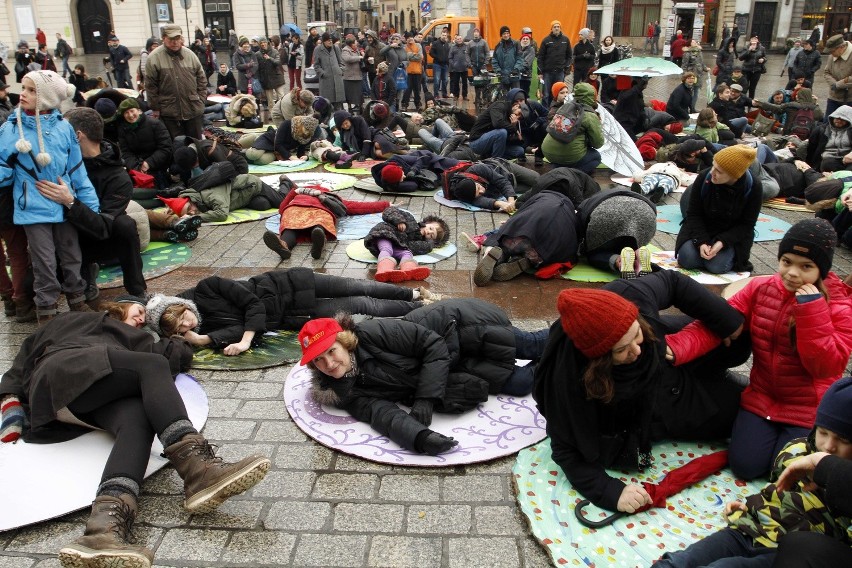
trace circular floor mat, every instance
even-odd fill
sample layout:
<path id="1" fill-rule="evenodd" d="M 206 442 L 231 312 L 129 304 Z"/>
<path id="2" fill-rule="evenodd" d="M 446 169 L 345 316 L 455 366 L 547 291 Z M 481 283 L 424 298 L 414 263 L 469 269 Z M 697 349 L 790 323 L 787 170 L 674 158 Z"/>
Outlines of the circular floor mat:
<path id="1" fill-rule="evenodd" d="M 319 185 L 332 191 L 341 190 L 353 187 L 358 179 L 351 175 L 330 173 L 318 170 L 313 172 L 306 172 L 288 173 L 286 176 L 298 186 L 313 185 Z M 280 174 L 276 175 L 261 176 L 261 180 L 272 187 L 277 190 L 279 186 L 279 180 Z"/>
<path id="2" fill-rule="evenodd" d="M 249 173 L 258 176 L 305 171 L 312 169 L 319 165 L 318 161 L 311 159 L 307 161 L 297 160 L 275 161 L 265 165 L 249 164 Z"/>
<path id="3" fill-rule="evenodd" d="M 206 370 L 226 370 L 231 371 L 260 369 L 294 363 L 301 358 L 301 350 L 299 346 L 296 333 L 289 331 L 266 332 L 261 346 L 249 350 L 237 356 L 225 356 L 221 350 L 201 349 L 194 354 L 191 368 Z"/>
<path id="4" fill-rule="evenodd" d="M 382 162 L 382 160 L 374 160 L 371 159 L 367 160 L 352 161 L 351 168 L 339 169 L 335 167 L 335 164 L 327 163 L 324 165 L 324 169 L 333 173 L 340 173 L 354 175 L 370 175 L 372 166 Z"/>
<path id="5" fill-rule="evenodd" d="M 141 254 L 143 265 L 143 275 L 146 281 L 153 279 L 173 271 L 188 261 L 191 256 L 191 248 L 185 244 L 181 243 L 152 242 Z M 123 272 L 119 265 L 101 267 L 97 277 L 97 286 L 102 289 L 117 288 L 123 286 Z"/>
<path id="6" fill-rule="evenodd" d="M 337 241 L 351 241 L 365 238 L 373 227 L 382 221 L 382 213 L 370 213 L 372 214 L 345 216 L 337 219 Z M 276 214 L 266 220 L 265 225 L 266 229 L 278 234 L 280 226 L 280 215 Z"/>
<path id="7" fill-rule="evenodd" d="M 505 395 L 491 396 L 488 401 L 465 413 L 458 415 L 435 413 L 430 428 L 445 435 L 454 437 L 460 443 L 452 451 L 436 456 L 421 455 L 402 448 L 386 437 L 379 434 L 368 424 L 358 421 L 342 410 L 316 403 L 310 394 L 311 377 L 308 368 L 297 365 L 290 372 L 285 382 L 285 403 L 290 416 L 300 429 L 317 442 L 329 448 L 375 462 L 397 465 L 434 467 L 481 462 L 512 454 L 543 439 L 545 435 L 545 420 L 538 412 L 532 396 L 516 397 Z"/>
<path id="8" fill-rule="evenodd" d="M 411 197 L 415 196 L 420 197 L 432 197 L 436 192 L 432 190 L 426 191 L 402 192 L 385 191 L 385 189 L 378 185 L 372 177 L 367 177 L 358 180 L 354 185 L 354 188 L 365 192 L 381 194 L 388 196 L 392 196 Z"/>
<path id="9" fill-rule="evenodd" d="M 442 247 L 435 249 L 431 253 L 415 256 L 414 259 L 420 264 L 433 264 L 451 257 L 456 254 L 457 248 L 455 244 L 447 243 Z M 364 245 L 364 240 L 360 239 L 347 246 L 346 252 L 350 259 L 370 264 L 376 264 L 378 260 Z"/>
<path id="10" fill-rule="evenodd" d="M 758 218 L 755 229 L 756 229 L 755 241 L 765 241 L 780 240 L 791 226 L 791 224 L 779 218 L 761 213 Z M 681 223 L 683 218 L 680 209 L 680 204 L 674 205 L 663 205 L 657 207 L 657 228 L 661 231 L 671 234 L 676 234 L 680 231 Z"/>

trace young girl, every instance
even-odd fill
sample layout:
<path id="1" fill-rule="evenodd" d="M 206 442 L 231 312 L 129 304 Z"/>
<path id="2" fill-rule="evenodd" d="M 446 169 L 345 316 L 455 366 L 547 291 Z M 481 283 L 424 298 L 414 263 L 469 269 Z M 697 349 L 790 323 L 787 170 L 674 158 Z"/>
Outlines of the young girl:
<path id="1" fill-rule="evenodd" d="M 714 145 L 718 145 L 720 150 L 724 146 L 729 146 L 735 144 L 734 136 L 729 127 L 719 122 L 715 112 L 712 108 L 707 107 L 699 112 L 697 119 L 695 133 Z"/>
<path id="2" fill-rule="evenodd" d="M 444 245 L 449 237 L 449 227 L 443 219 L 433 215 L 426 216 L 419 224 L 410 213 L 391 205 L 382 214 L 383 221 L 371 229 L 364 243 L 367 249 L 379 259 L 375 279 L 381 282 L 400 282 L 408 280 L 425 280 L 431 273 L 430 268 L 418 266 L 413 256 L 430 252 L 435 248 Z M 399 260 L 399 269 L 395 269 Z"/>
<path id="3" fill-rule="evenodd" d="M 72 311 L 90 311 L 84 300 L 85 281 L 80 276 L 81 256 L 76 228 L 65 220 L 65 210 L 78 200 L 97 213 L 99 209 L 99 200 L 83 165 L 80 147 L 72 127 L 63 119 L 58 109 L 62 102 L 74 93 L 74 88 L 53 71 L 33 71 L 23 77 L 20 101 L 14 116 L 0 128 L 0 186 L 13 185 L 14 223 L 25 227 L 33 267 L 36 310 L 39 322 L 44 323 L 56 315 L 59 295 L 63 291 Z M 60 204 L 43 196 L 41 190 L 51 191 L 51 186 L 67 186 L 74 198 L 70 203 Z M 61 266 L 62 282 L 57 276 L 57 257 Z"/>
<path id="4" fill-rule="evenodd" d="M 831 224 L 822 219 L 806 219 L 795 224 L 782 239 L 778 253 L 779 267 L 776 275 L 756 277 L 728 302 L 745 316 L 744 329 L 751 334 L 753 361 L 749 385 L 742 394 L 739 413 L 734 423 L 729 452 L 730 467 L 739 478 L 750 479 L 766 475 L 770 470 L 774 458 L 791 439 L 806 436 L 813 423 L 818 402 L 830 385 L 843 373 L 852 352 L 852 301 L 849 288 L 830 270 L 837 237 Z M 721 340 L 709 333 L 705 325 L 691 324 L 675 335 L 667 335 L 668 357 L 680 366 L 717 346 Z"/>
<path id="5" fill-rule="evenodd" d="M 88 77 L 82 64 L 76 64 L 73 71 L 69 76 L 69 82 L 77 89 L 72 100 L 79 106 L 84 106 L 85 100 L 81 94 L 87 91 L 87 85 Z"/>

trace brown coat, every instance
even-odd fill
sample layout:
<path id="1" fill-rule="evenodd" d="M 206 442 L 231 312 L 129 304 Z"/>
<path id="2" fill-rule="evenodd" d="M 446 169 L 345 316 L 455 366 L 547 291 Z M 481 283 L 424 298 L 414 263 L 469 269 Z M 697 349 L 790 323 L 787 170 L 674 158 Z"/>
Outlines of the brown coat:
<path id="1" fill-rule="evenodd" d="M 836 58 L 830 55 L 828 57 L 828 62 L 824 70 L 824 76 L 829 85 L 829 99 L 845 103 L 852 102 L 852 44 L 846 42 L 846 50 L 844 54 L 848 54 L 846 61 L 842 57 Z M 850 87 L 847 89 L 835 89 L 835 83 L 842 80 Z"/>
<path id="2" fill-rule="evenodd" d="M 177 120 L 188 120 L 203 115 L 207 93 L 207 78 L 200 61 L 192 51 L 183 47 L 176 55 L 172 55 L 166 47 L 160 46 L 148 55 L 145 68 L 145 88 L 150 108 L 160 112 L 161 117 Z"/>

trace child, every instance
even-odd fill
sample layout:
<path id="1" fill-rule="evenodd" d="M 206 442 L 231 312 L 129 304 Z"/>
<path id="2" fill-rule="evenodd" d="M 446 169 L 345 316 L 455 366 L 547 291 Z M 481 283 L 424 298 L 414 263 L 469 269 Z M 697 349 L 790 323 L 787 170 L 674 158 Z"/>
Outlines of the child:
<path id="1" fill-rule="evenodd" d="M 97 213 L 99 209 L 99 201 L 94 188 L 88 178 L 74 130 L 62 117 L 58 109 L 62 101 L 73 95 L 75 89 L 53 71 L 33 71 L 23 77 L 20 101 L 14 116 L 0 128 L 0 185 L 13 185 L 14 223 L 25 227 L 33 269 L 36 311 L 39 324 L 45 323 L 56 316 L 59 293 L 64 292 L 71 311 L 91 311 L 84 302 L 85 281 L 80 277 L 81 257 L 76 227 L 65 221 L 65 210 L 78 200 Z M 50 190 L 57 185 L 67 186 L 74 198 L 71 203 L 60 204 L 43 196 L 42 192 Z M 61 264 L 62 282 L 57 278 L 57 257 Z"/>
<path id="2" fill-rule="evenodd" d="M 719 122 L 715 112 L 712 108 L 706 107 L 699 112 L 696 123 L 695 133 L 703 138 L 707 141 L 721 149 L 722 145 L 729 146 L 735 144 L 735 139 L 733 134 L 728 126 Z"/>
<path id="3" fill-rule="evenodd" d="M 776 555 L 778 539 L 786 534 L 801 531 L 818 532 L 848 544 L 849 538 L 847 530 L 851 520 L 825 505 L 824 490 L 813 487 L 808 480 L 797 481 L 789 490 L 782 493 L 774 482 L 785 468 L 797 458 L 817 452 L 825 452 L 847 460 L 852 458 L 852 378 L 846 377 L 835 382 L 826 392 L 817 410 L 814 426 L 807 438 L 794 439 L 784 447 L 775 460 L 772 473 L 772 482 L 759 493 L 748 497 L 744 503 L 737 501 L 727 504 L 724 511 L 730 526 L 680 551 L 666 554 L 654 566 L 659 568 L 674 567 L 722 566 L 721 558 L 743 558 L 743 563 L 725 565 L 745 566 L 745 558 L 758 560 L 748 566 L 770 566 Z"/>
<path id="4" fill-rule="evenodd" d="M 797 222 L 783 237 L 778 250 L 779 267 L 776 275 L 756 277 L 728 302 L 745 316 L 744 329 L 751 334 L 753 356 L 750 383 L 742 395 L 739 412 L 733 426 L 729 457 L 731 468 L 738 477 L 750 479 L 766 475 L 770 470 L 773 458 L 792 439 L 806 435 L 811 426 L 820 397 L 844 371 L 852 351 L 852 306 L 849 288 L 830 270 L 836 243 L 835 231 L 828 221 L 813 218 Z M 700 323 L 692 323 L 676 334 L 667 336 L 667 343 L 675 365 L 682 365 L 717 346 L 721 342 Z"/>
<path id="5" fill-rule="evenodd" d="M 434 248 L 442 246 L 448 241 L 450 231 L 447 223 L 442 219 L 433 215 L 426 216 L 419 224 L 410 213 L 391 205 L 382 214 L 383 221 L 371 229 L 364 243 L 366 248 L 379 259 L 375 279 L 381 282 L 400 282 L 408 280 L 425 280 L 431 273 L 430 268 L 418 266 L 413 256 L 431 252 Z M 399 270 L 395 269 L 399 260 Z"/>
<path id="6" fill-rule="evenodd" d="M 77 64 L 69 77 L 69 82 L 77 89 L 72 100 L 79 106 L 85 105 L 85 100 L 81 94 L 87 91 L 86 84 L 88 80 L 88 76 L 86 74 L 84 66 L 81 64 Z"/>

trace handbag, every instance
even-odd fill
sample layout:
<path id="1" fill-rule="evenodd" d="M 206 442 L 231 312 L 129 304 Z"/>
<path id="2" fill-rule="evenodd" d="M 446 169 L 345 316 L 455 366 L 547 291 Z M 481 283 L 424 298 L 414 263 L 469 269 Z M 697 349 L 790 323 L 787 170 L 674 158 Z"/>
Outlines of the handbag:
<path id="1" fill-rule="evenodd" d="M 405 179 L 416 183 L 418 187 L 418 190 L 427 191 L 437 190 L 440 186 L 440 181 L 438 175 L 434 172 L 426 168 L 414 167 L 406 174 Z"/>
<path id="2" fill-rule="evenodd" d="M 128 172 L 135 188 L 155 188 L 155 179 L 152 175 L 133 169 Z"/>
<path id="3" fill-rule="evenodd" d="M 711 74 L 714 76 L 718 76 L 719 71 L 719 67 L 718 65 L 714 65 L 713 70 L 712 68 Z"/>
<path id="4" fill-rule="evenodd" d="M 774 118 L 765 116 L 761 113 L 758 113 L 752 126 L 752 134 L 755 136 L 762 137 L 771 133 L 776 121 Z"/>

